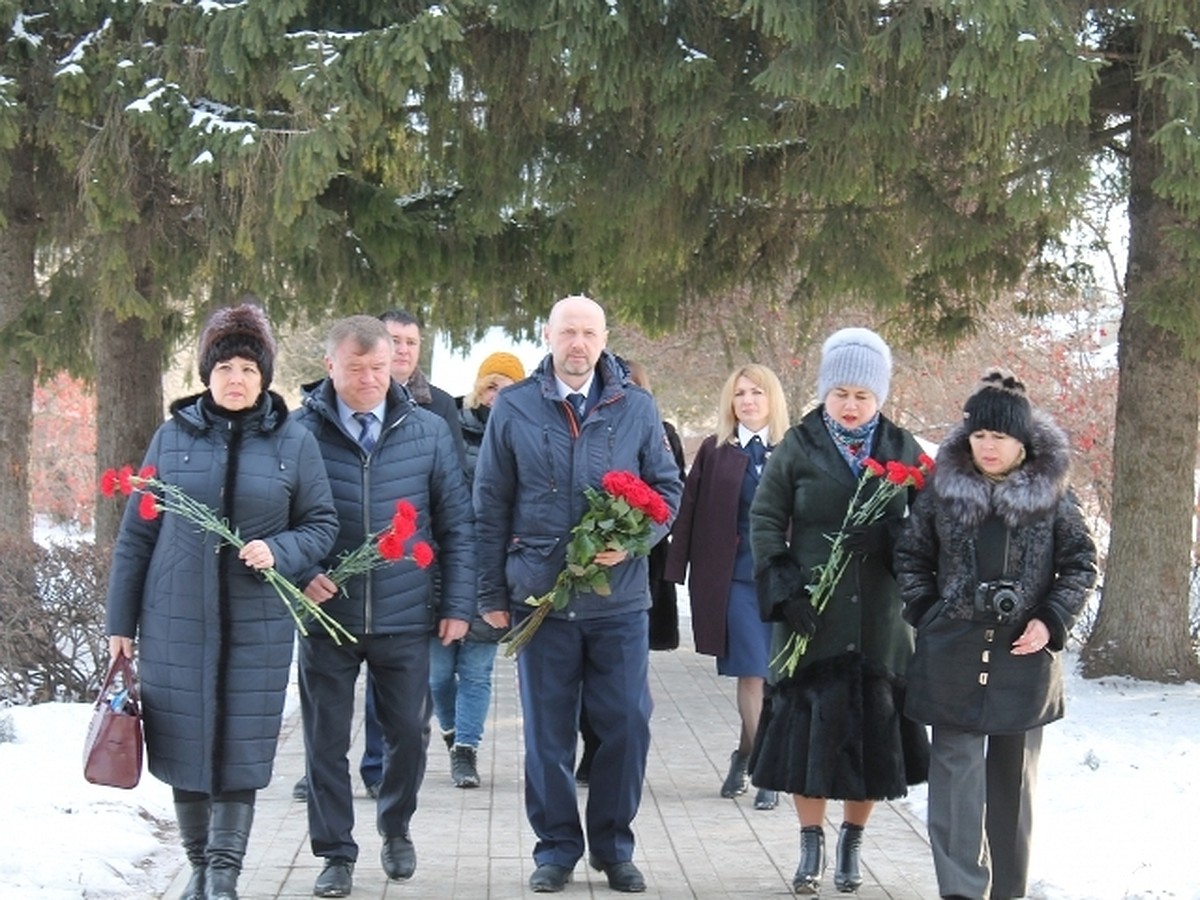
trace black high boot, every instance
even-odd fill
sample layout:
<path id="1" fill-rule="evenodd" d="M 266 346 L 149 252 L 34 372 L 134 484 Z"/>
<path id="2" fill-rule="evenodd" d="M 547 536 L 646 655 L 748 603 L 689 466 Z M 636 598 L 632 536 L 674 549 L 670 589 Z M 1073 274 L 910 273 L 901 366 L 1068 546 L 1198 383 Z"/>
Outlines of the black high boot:
<path id="1" fill-rule="evenodd" d="M 204 900 L 206 859 L 210 823 L 211 805 L 208 799 L 194 801 L 175 801 L 175 809 L 182 844 L 193 872 L 179 900 Z"/>
<path id="2" fill-rule="evenodd" d="M 848 893 L 855 892 L 862 883 L 862 877 L 860 871 L 860 851 L 863 835 L 864 826 L 843 822 L 840 828 L 837 847 L 834 880 L 835 886 L 839 892 Z"/>
<path id="3" fill-rule="evenodd" d="M 208 858 L 204 900 L 238 900 L 236 886 L 248 840 L 254 813 L 254 803 L 222 801 L 218 800 L 212 803 L 212 813 L 208 844 Z"/>
<path id="4" fill-rule="evenodd" d="M 819 825 L 804 826 L 801 831 L 800 861 L 793 879 L 793 889 L 796 894 L 813 895 L 818 894 L 825 865 L 825 843 L 823 827 Z"/>

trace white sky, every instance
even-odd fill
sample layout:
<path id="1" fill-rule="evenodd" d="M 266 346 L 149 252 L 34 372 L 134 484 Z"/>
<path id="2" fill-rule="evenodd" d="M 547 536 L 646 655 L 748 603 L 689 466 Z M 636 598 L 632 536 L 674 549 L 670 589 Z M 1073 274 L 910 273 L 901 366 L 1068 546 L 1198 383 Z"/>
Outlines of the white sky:
<path id="1" fill-rule="evenodd" d="M 430 371 L 428 376 L 431 383 L 454 396 L 463 396 L 473 387 L 478 368 L 485 358 L 495 351 L 513 352 L 522 362 L 528 375 L 547 353 L 544 343 L 516 342 L 499 328 L 493 328 L 480 341 L 476 342 L 466 357 L 451 349 L 447 342 L 441 340 L 434 346 Z"/>

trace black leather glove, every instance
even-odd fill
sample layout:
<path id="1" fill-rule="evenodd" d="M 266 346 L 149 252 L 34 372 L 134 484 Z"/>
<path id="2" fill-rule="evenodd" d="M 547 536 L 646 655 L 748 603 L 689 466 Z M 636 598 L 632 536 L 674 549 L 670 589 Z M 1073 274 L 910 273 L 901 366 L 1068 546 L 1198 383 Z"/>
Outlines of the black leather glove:
<path id="1" fill-rule="evenodd" d="M 876 522 L 870 524 L 849 526 L 844 532 L 843 546 L 847 551 L 863 556 L 870 556 L 877 557 L 891 554 L 891 539 L 889 525 L 885 522 Z"/>
<path id="2" fill-rule="evenodd" d="M 794 631 L 803 637 L 808 638 L 813 636 L 817 630 L 818 618 L 816 611 L 807 597 L 800 597 L 789 600 L 782 604 L 782 611 L 784 619 Z"/>

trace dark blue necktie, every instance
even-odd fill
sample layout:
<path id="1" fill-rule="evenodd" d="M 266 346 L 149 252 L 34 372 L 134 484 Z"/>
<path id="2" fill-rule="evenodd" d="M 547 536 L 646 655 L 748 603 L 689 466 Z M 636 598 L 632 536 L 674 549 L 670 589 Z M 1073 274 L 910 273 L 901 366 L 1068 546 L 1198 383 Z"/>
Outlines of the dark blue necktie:
<path id="1" fill-rule="evenodd" d="M 372 426 L 376 419 L 376 417 L 373 412 L 361 412 L 359 413 L 354 413 L 354 418 L 359 422 L 361 429 L 357 439 L 362 448 L 369 453 L 375 444 L 376 440 L 372 433 Z"/>
<path id="2" fill-rule="evenodd" d="M 580 393 L 574 392 L 567 395 L 567 398 L 575 411 L 578 420 L 582 421 L 585 415 L 586 405 L 586 397 Z"/>
<path id="3" fill-rule="evenodd" d="M 750 439 L 745 449 L 746 449 L 755 468 L 756 473 L 760 472 L 765 462 L 767 454 L 767 449 L 757 434 Z"/>

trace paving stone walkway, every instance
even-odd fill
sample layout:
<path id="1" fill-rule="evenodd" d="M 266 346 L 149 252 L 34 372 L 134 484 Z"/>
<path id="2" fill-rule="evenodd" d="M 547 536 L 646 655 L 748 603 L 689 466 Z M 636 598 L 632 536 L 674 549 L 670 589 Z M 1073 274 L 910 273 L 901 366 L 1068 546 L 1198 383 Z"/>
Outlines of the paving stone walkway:
<path id="1" fill-rule="evenodd" d="M 635 824 L 638 844 L 634 859 L 648 880 L 647 899 L 790 897 L 791 877 L 798 860 L 798 824 L 787 799 L 773 812 L 753 809 L 753 790 L 732 801 L 718 796 L 738 728 L 732 680 L 716 677 L 713 661 L 685 646 L 677 651 L 651 653 L 651 684 L 654 703 L 651 751 L 642 806 Z M 393 900 L 493 900 L 536 896 L 527 888 L 534 837 L 525 819 L 522 797 L 522 736 L 515 663 L 501 655 L 497 659 L 492 709 L 478 763 L 484 784 L 478 789 L 457 789 L 449 779 L 449 761 L 434 729 L 428 769 L 411 833 L 418 853 L 418 871 L 408 883 L 388 883 L 380 866 L 373 806 L 357 778 L 357 758 L 361 751 L 361 697 L 352 751 L 360 857 L 354 876 L 353 898 Z M 310 897 L 322 863 L 309 852 L 305 806 L 291 798 L 292 785 L 303 773 L 303 741 L 298 710 L 284 721 L 273 782 L 261 792 L 239 893 L 243 900 Z M 932 900 L 938 896 L 925 830 L 903 801 L 878 804 L 866 833 L 863 852 L 864 883 L 856 895 L 863 900 Z M 616 897 L 602 876 L 580 862 L 563 898 Z M 830 803 L 826 839 L 833 848 L 841 815 L 840 803 Z M 176 900 L 187 879 L 182 871 L 164 897 Z M 822 895 L 835 897 L 830 868 Z"/>

